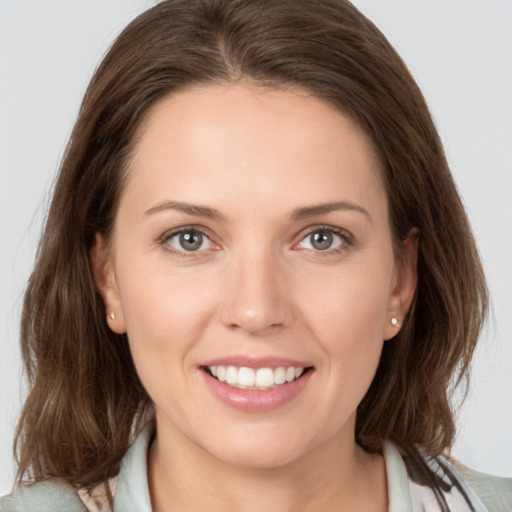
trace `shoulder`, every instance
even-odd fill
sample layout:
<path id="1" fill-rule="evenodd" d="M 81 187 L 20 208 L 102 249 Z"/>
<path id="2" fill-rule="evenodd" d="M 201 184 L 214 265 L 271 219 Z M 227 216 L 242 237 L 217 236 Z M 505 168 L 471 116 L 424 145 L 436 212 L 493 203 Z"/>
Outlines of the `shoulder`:
<path id="1" fill-rule="evenodd" d="M 389 442 L 384 445 L 384 455 L 388 477 L 388 487 L 390 498 L 390 510 L 398 509 L 411 511 L 442 510 L 451 510 L 461 512 L 512 512 L 512 479 L 493 476 L 477 472 L 465 466 L 452 458 L 448 459 L 442 456 L 435 457 L 429 456 L 422 448 L 415 450 L 401 449 Z M 401 507 L 393 508 L 393 498 Z M 432 510 L 432 504 L 438 505 Z"/>
<path id="2" fill-rule="evenodd" d="M 467 467 L 456 461 L 454 465 L 462 475 L 468 484 L 474 491 L 487 508 L 489 512 L 508 512 L 512 511 L 512 478 L 504 478 L 490 475 L 478 472 Z"/>
<path id="3" fill-rule="evenodd" d="M 0 512 L 107 512 L 111 510 L 110 498 L 115 498 L 116 510 L 136 510 L 140 512 L 151 511 L 149 492 L 147 482 L 147 450 L 153 435 L 154 425 L 149 421 L 142 429 L 135 441 L 123 458 L 121 465 L 122 479 L 116 476 L 88 491 L 81 489 L 77 490 L 70 485 L 58 479 L 52 479 L 25 486 L 18 486 L 11 494 L 0 499 Z"/>
<path id="4" fill-rule="evenodd" d="M 25 486 L 20 486 L 15 489 L 13 493 L 0 499 L 0 512 L 87 512 L 87 510 L 74 489 L 66 483 L 56 480 L 48 480 Z"/>

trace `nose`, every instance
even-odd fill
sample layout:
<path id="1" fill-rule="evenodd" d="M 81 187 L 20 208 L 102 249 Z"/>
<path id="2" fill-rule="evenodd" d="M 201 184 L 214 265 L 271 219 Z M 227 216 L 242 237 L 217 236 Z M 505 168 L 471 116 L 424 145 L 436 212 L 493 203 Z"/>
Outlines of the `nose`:
<path id="1" fill-rule="evenodd" d="M 240 330 L 252 335 L 263 335 L 278 331 L 290 325 L 293 317 L 293 309 L 291 300 L 290 287 L 284 271 L 276 264 L 276 258 L 269 254 L 249 254 L 235 260 L 227 272 L 229 276 L 227 280 L 223 295 L 221 315 L 222 321 L 227 327 L 233 330 Z"/>

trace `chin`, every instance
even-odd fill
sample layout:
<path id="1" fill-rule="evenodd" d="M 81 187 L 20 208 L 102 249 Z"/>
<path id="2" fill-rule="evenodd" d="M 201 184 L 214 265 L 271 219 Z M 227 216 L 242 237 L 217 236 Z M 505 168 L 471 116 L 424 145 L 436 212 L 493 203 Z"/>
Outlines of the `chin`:
<path id="1" fill-rule="evenodd" d="M 237 467 L 243 468 L 266 469 L 273 469 L 285 466 L 291 463 L 299 458 L 298 454 L 294 452 L 284 451 L 274 451 L 257 449 L 249 450 L 246 447 L 239 451 L 233 451 L 227 454 L 212 454 L 227 464 Z"/>
<path id="2" fill-rule="evenodd" d="M 218 439 L 214 446 L 207 450 L 211 456 L 227 464 L 238 467 L 265 469 L 278 468 L 284 466 L 302 458 L 308 451 L 308 442 L 298 442 L 289 435 L 284 433 L 277 433 L 272 436 L 265 435 L 259 436 L 248 432 L 239 438 L 233 437 L 230 439 Z"/>

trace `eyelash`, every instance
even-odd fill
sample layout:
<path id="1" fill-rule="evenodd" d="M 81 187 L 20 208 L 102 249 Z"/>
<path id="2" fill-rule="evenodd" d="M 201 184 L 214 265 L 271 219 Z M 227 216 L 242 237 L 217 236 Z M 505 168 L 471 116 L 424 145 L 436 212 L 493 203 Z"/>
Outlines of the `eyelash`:
<path id="1" fill-rule="evenodd" d="M 330 257 L 338 255 L 344 251 L 353 244 L 353 236 L 347 231 L 337 227 L 326 225 L 318 225 L 320 226 L 315 226 L 311 229 L 301 238 L 300 242 L 304 241 L 308 237 L 315 233 L 323 231 L 339 236 L 341 240 L 341 244 L 337 247 L 333 249 L 328 249 L 323 251 L 319 250 L 314 250 L 312 254 L 316 257 Z"/>
<path id="2" fill-rule="evenodd" d="M 165 233 L 160 237 L 159 242 L 163 247 L 166 251 L 174 256 L 186 258 L 191 258 L 198 257 L 197 253 L 200 253 L 204 251 L 180 251 L 173 248 L 168 244 L 169 240 L 174 237 L 183 233 L 198 233 L 205 237 L 211 241 L 206 231 L 196 226 L 185 226 L 174 230 L 172 230 Z"/>
<path id="3" fill-rule="evenodd" d="M 323 251 L 319 250 L 313 250 L 314 256 L 323 257 L 327 257 L 337 255 L 345 250 L 353 244 L 353 236 L 345 230 L 337 227 L 326 225 L 321 225 L 313 227 L 300 239 L 300 243 L 308 237 L 315 233 L 322 231 L 331 233 L 340 237 L 342 242 L 339 246 L 333 249 L 328 249 Z M 210 238 L 206 231 L 197 226 L 184 226 L 184 227 L 166 232 L 160 237 L 158 241 L 164 248 L 168 252 L 174 256 L 186 258 L 196 258 L 202 251 L 182 251 L 171 248 L 168 243 L 170 239 L 183 233 L 198 233 L 207 238 L 212 243 Z"/>

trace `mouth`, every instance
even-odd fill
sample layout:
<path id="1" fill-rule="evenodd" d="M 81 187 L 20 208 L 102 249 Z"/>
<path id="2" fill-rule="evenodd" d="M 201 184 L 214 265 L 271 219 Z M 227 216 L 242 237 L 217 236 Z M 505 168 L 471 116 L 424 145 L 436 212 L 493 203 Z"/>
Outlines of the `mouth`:
<path id="1" fill-rule="evenodd" d="M 293 382 L 302 378 L 315 368 L 311 366 L 307 367 L 281 366 L 275 368 L 269 367 L 264 367 L 255 369 L 250 367 L 240 366 L 208 365 L 201 368 L 214 379 L 236 389 L 263 391 L 277 388 Z"/>

